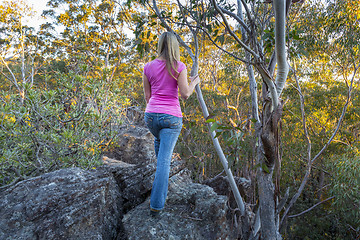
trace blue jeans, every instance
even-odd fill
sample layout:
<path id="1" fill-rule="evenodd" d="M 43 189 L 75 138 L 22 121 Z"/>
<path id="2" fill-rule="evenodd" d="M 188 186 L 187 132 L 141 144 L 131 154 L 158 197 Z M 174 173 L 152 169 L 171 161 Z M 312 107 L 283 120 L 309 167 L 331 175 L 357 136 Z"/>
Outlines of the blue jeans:
<path id="1" fill-rule="evenodd" d="M 182 127 L 182 118 L 176 117 L 168 114 L 158 113 L 145 113 L 145 120 L 146 124 L 150 131 L 154 136 L 154 143 L 155 151 L 157 159 L 157 166 L 151 194 L 150 203 L 150 208 L 157 210 L 162 210 L 164 207 L 168 189 L 168 182 L 170 169 L 170 165 L 173 151 L 179 135 L 181 131 Z"/>

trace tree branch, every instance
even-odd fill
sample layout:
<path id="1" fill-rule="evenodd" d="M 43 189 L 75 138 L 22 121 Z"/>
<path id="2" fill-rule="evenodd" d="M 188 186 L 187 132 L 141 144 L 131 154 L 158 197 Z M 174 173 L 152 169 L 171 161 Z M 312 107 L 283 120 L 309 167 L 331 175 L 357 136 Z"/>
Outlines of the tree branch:
<path id="1" fill-rule="evenodd" d="M 260 58 L 258 54 L 257 54 L 238 38 L 238 36 L 232 31 L 224 14 L 220 8 L 218 6 L 215 0 L 212 0 L 214 6 L 216 10 L 221 16 L 224 22 L 224 23 L 230 34 L 245 50 L 252 54 L 252 55 L 257 61 Z"/>
<path id="2" fill-rule="evenodd" d="M 344 106 L 340 117 L 336 128 L 332 135 L 328 141 L 315 157 L 312 159 L 311 163 L 314 163 L 317 159 L 325 150 L 330 144 L 331 143 L 338 132 L 340 128 L 344 117 L 349 103 L 351 99 L 351 96 L 353 88 L 353 84 L 357 70 L 358 70 L 360 65 L 356 67 L 355 67 L 354 71 L 349 88 L 346 102 Z"/>
<path id="3" fill-rule="evenodd" d="M 172 29 L 167 23 L 162 16 L 157 6 L 156 1 L 157 0 L 153 0 L 153 6 L 156 14 L 164 25 L 167 30 L 167 31 L 171 32 L 175 34 L 181 46 L 183 46 L 187 51 L 190 56 L 190 57 L 193 61 L 195 58 L 195 56 L 191 49 L 182 39 L 179 35 L 175 33 Z"/>
<path id="4" fill-rule="evenodd" d="M 257 86 L 256 79 L 255 79 L 253 66 L 251 66 L 248 62 L 246 63 L 246 67 L 249 77 L 249 84 L 251 96 L 252 114 L 254 119 L 256 120 L 255 125 L 256 133 L 259 133 L 261 125 L 260 121 L 258 104 L 257 91 Z M 238 7 L 237 16 L 243 23 L 243 14 L 242 5 L 240 1 L 241 0 L 237 0 Z M 243 40 L 245 40 L 246 36 L 245 29 L 242 27 L 241 29 Z M 245 52 L 245 56 L 247 61 L 251 61 L 250 60 L 251 58 L 250 53 L 246 52 Z"/>
<path id="5" fill-rule="evenodd" d="M 255 26 L 254 22 L 250 13 L 250 11 L 247 4 L 244 0 L 241 0 L 241 2 L 244 7 L 247 14 L 247 16 L 250 22 L 250 26 L 251 25 Z"/>
<path id="6" fill-rule="evenodd" d="M 275 50 L 276 58 L 278 66 L 277 71 L 275 82 L 277 90 L 278 96 L 280 96 L 285 85 L 285 84 L 289 70 L 289 66 L 287 62 L 286 49 L 285 29 L 286 25 L 286 5 L 284 0 L 274 0 L 273 5 L 275 16 Z M 278 106 L 274 106 L 275 108 Z"/>
<path id="7" fill-rule="evenodd" d="M 319 205 L 334 198 L 334 196 L 330 197 L 320 202 L 319 202 L 313 206 L 306 210 L 300 213 L 294 215 L 290 215 L 289 218 L 292 218 L 300 216 L 310 211 Z"/>
<path id="8" fill-rule="evenodd" d="M 2 56 L 0 56 L 0 58 L 6 68 L 7 68 L 11 75 L 13 79 L 12 81 L 10 78 L 8 78 L 16 87 L 20 92 L 20 88 L 17 82 L 17 80 L 14 74 L 6 62 Z"/>
<path id="9" fill-rule="evenodd" d="M 222 51 L 233 57 L 238 60 L 243 62 L 247 64 L 254 64 L 252 63 L 248 60 L 243 59 L 237 56 L 232 53 L 229 52 L 221 47 L 212 39 L 210 35 L 205 29 L 201 29 L 208 37 L 211 42 L 218 48 Z"/>
<path id="10" fill-rule="evenodd" d="M 256 64 L 255 66 L 260 73 L 263 78 L 263 79 L 267 86 L 270 93 L 272 102 L 273 110 L 279 105 L 279 98 L 277 93 L 276 86 L 274 83 L 270 74 L 265 67 L 260 64 Z"/>
<path id="11" fill-rule="evenodd" d="M 232 12 L 225 9 L 221 7 L 219 7 L 221 10 L 222 11 L 228 15 L 234 18 L 244 29 L 244 31 L 245 29 L 247 33 L 250 33 L 251 32 L 247 25 L 244 23 L 243 19 L 242 19 Z"/>
<path id="12" fill-rule="evenodd" d="M 207 31 L 207 30 L 201 27 L 197 26 L 192 26 L 204 32 L 212 43 L 219 49 L 225 53 L 233 57 L 238 60 L 243 62 L 247 64 L 253 64 L 251 65 L 255 64 L 249 60 L 246 60 L 237 56 L 234 54 L 226 50 L 220 46 L 213 40 L 211 36 Z M 170 19 L 170 20 L 172 23 L 184 26 L 187 26 L 187 24 L 183 23 L 176 22 Z"/>

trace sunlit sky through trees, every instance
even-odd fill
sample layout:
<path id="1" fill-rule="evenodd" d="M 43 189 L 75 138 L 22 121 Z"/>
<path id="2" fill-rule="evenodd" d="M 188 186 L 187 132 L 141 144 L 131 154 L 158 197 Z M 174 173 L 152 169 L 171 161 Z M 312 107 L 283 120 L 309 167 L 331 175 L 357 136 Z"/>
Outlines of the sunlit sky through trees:
<path id="1" fill-rule="evenodd" d="M 35 15 L 31 17 L 27 17 L 24 22 L 24 24 L 34 28 L 38 30 L 42 23 L 43 24 L 52 20 L 48 20 L 41 16 L 44 10 L 48 10 L 51 8 L 47 6 L 46 7 L 48 0 L 23 0 L 34 12 Z M 129 29 L 125 29 L 125 33 L 131 38 L 135 36 L 133 34 Z M 56 8 L 56 12 L 66 11 L 64 10 L 61 9 L 61 4 L 57 10 Z M 1 4 L 5 1 L 4 0 L 0 0 L 0 4 Z M 56 29 L 60 32 L 58 28 L 60 27 L 58 26 L 57 25 Z M 14 0 L 17 1 L 19 0 Z"/>
<path id="2" fill-rule="evenodd" d="M 31 18 L 26 18 L 24 22 L 24 24 L 25 24 L 32 27 L 37 28 L 42 24 L 46 22 L 46 20 L 42 17 L 41 16 L 42 12 L 47 9 L 46 5 L 48 1 L 49 0 L 24 0 L 25 3 L 30 7 L 31 7 L 35 14 L 36 15 Z M 0 0 L 1 5 L 4 1 L 5 0 Z"/>

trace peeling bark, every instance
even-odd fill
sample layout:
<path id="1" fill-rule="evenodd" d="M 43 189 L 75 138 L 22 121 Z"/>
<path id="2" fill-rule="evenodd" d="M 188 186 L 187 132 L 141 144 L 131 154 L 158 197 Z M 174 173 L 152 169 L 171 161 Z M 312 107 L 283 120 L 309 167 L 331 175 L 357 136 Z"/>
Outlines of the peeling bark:
<path id="1" fill-rule="evenodd" d="M 280 104 L 273 112 L 270 99 L 266 99 L 263 107 L 262 120 L 262 126 L 263 126 L 261 134 L 261 138 L 263 145 L 265 158 L 265 162 L 268 168 L 272 169 L 277 161 L 279 161 L 279 141 L 280 143 L 279 134 L 279 122 L 282 115 L 283 105 L 281 101 Z"/>

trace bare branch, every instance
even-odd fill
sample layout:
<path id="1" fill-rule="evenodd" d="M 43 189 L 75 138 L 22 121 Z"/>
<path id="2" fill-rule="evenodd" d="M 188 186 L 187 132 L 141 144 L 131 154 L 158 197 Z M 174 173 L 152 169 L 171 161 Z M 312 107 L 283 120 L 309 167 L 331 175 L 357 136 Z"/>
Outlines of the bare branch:
<path id="1" fill-rule="evenodd" d="M 191 32 L 193 36 L 195 47 L 195 55 L 193 59 L 192 57 L 193 63 L 190 75 L 192 76 L 196 76 L 198 73 L 198 66 L 199 48 L 197 36 L 199 25 L 200 27 L 201 20 L 197 19 L 196 18 L 197 26 L 194 28 L 197 30 L 193 30 L 193 29 L 187 19 L 184 12 L 184 8 L 180 2 L 179 0 L 177 1 L 182 15 L 186 25 L 187 25 Z M 194 16 L 191 17 L 195 18 Z"/>
<path id="2" fill-rule="evenodd" d="M 211 42 L 218 48 L 222 51 L 233 57 L 238 60 L 248 64 L 254 64 L 252 63 L 247 60 L 241 58 L 237 56 L 230 52 L 229 52 L 221 47 L 212 39 L 210 35 L 205 29 L 201 29 L 208 37 Z"/>
<path id="3" fill-rule="evenodd" d="M 333 140 L 338 132 L 340 128 L 344 117 L 349 103 L 350 103 L 352 91 L 353 89 L 353 85 L 355 78 L 356 73 L 359 68 L 359 66 L 355 68 L 354 71 L 348 91 L 346 102 L 343 108 L 340 118 L 339 118 L 337 126 L 332 135 L 328 141 L 315 157 L 311 160 L 311 163 L 314 163 L 317 159 L 325 150 L 330 144 Z"/>
<path id="4" fill-rule="evenodd" d="M 255 53 L 252 49 L 240 40 L 236 34 L 232 31 L 224 14 L 220 8 L 218 6 L 215 0 L 212 0 L 214 6 L 217 11 L 221 16 L 224 22 L 224 23 L 230 34 L 245 50 L 252 54 L 253 57 L 257 60 L 259 60 L 259 55 Z"/>
<path id="5" fill-rule="evenodd" d="M 232 12 L 225 9 L 221 7 L 219 7 L 223 12 L 232 17 L 239 23 L 240 23 L 241 26 L 249 33 L 251 32 L 247 25 L 246 25 L 242 19 Z"/>
<path id="6" fill-rule="evenodd" d="M 257 86 L 256 79 L 255 79 L 253 66 L 252 66 L 248 63 L 246 63 L 246 68 L 248 73 L 249 79 L 249 84 L 251 97 L 252 113 L 253 118 L 256 120 L 255 126 L 256 130 L 256 132 L 260 132 L 260 121 L 258 104 L 257 91 Z M 238 8 L 237 15 L 240 20 L 243 21 L 243 16 L 242 5 L 240 1 L 241 0 L 237 0 Z M 250 53 L 246 52 L 245 51 L 245 56 L 247 61 L 250 61 L 251 57 Z M 243 39 L 243 41 L 246 37 L 245 29 L 241 28 L 242 35 Z"/>
<path id="7" fill-rule="evenodd" d="M 12 81 L 9 77 L 8 79 L 16 86 L 19 91 L 20 91 L 20 88 L 17 82 L 17 80 L 14 74 L 6 62 L 2 56 L 0 56 L 0 58 L 6 68 L 7 68 L 11 75 L 13 79 Z"/>
<path id="8" fill-rule="evenodd" d="M 184 20 L 186 24 L 189 28 L 193 35 L 195 36 L 195 33 L 192 27 L 187 20 L 187 19 L 184 12 L 184 8 L 180 2 L 181 1 L 177 0 L 178 5 L 180 9 L 180 11 Z"/>
<path id="9" fill-rule="evenodd" d="M 250 22 L 250 25 L 254 25 L 255 26 L 254 22 L 252 18 L 252 16 L 248 7 L 247 3 L 243 0 L 241 0 L 241 2 L 244 7 L 248 18 Z"/>
<path id="10" fill-rule="evenodd" d="M 273 109 L 277 107 L 279 104 L 279 100 L 275 84 L 274 83 L 270 74 L 266 68 L 260 64 L 256 64 L 255 66 L 260 73 L 270 92 L 272 103 Z"/>
<path id="11" fill-rule="evenodd" d="M 319 202 L 313 206 L 306 210 L 298 214 L 288 216 L 290 217 L 288 218 L 292 218 L 300 216 L 312 210 L 319 205 L 334 198 L 334 196 L 330 197 L 324 200 Z"/>
<path id="12" fill-rule="evenodd" d="M 191 27 L 195 27 L 200 30 L 204 32 L 212 43 L 219 49 L 225 53 L 233 57 L 238 60 L 243 62 L 247 64 L 253 64 L 251 65 L 255 64 L 249 60 L 246 60 L 237 56 L 234 54 L 226 50 L 220 46 L 213 40 L 211 36 L 207 30 L 201 27 L 197 26 L 193 26 Z M 179 25 L 186 26 L 188 25 L 184 23 L 182 23 L 176 22 L 170 19 L 171 22 Z"/>
<path id="13" fill-rule="evenodd" d="M 272 54 L 267 68 L 271 76 L 274 74 L 276 63 L 276 54 L 274 50 Z"/>
<path id="14" fill-rule="evenodd" d="M 11 183 L 10 183 L 6 185 L 0 187 L 0 190 L 8 188 L 14 185 L 20 181 L 24 179 L 25 178 L 20 177 L 15 178 Z"/>

